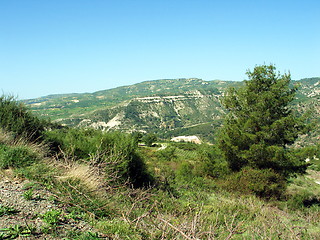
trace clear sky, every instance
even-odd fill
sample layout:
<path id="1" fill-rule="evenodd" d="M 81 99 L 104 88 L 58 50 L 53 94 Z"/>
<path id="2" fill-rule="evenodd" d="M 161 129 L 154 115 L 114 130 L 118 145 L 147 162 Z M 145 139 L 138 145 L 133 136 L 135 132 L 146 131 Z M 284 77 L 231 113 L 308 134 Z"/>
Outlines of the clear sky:
<path id="1" fill-rule="evenodd" d="M 274 63 L 280 72 L 290 71 L 294 80 L 309 77 L 320 77 L 320 0 L 314 0 L 207 0 L 0 0 L 0 88 L 3 94 L 12 94 L 21 99 L 32 98 L 59 93 L 92 92 L 154 79 L 198 77 L 207 80 L 242 80 L 246 78 L 245 72 L 256 65 Z"/>

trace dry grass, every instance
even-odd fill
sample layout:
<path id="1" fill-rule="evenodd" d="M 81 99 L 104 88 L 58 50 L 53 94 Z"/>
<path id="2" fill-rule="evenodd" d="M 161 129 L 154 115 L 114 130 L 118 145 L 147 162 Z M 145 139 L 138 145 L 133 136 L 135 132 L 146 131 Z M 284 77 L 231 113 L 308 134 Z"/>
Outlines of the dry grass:
<path id="1" fill-rule="evenodd" d="M 80 164 L 75 162 L 71 165 L 67 166 L 68 167 L 64 166 L 64 170 L 61 175 L 57 177 L 59 180 L 68 179 L 76 179 L 80 180 L 82 184 L 86 186 L 89 190 L 93 192 L 98 190 L 104 185 L 103 180 L 100 175 L 97 175 L 94 169 L 89 166 L 90 165 Z"/>
<path id="2" fill-rule="evenodd" d="M 9 133 L 0 128 L 0 143 L 11 146 L 17 147 L 22 146 L 26 147 L 32 151 L 34 153 L 36 153 L 39 158 L 42 159 L 46 156 L 48 151 L 48 147 L 45 143 L 41 142 L 32 142 L 25 138 L 21 137 L 15 138 Z"/>
<path id="3" fill-rule="evenodd" d="M 6 132 L 1 128 L 0 129 L 0 143 L 7 144 L 9 144 L 13 142 L 13 136 Z"/>

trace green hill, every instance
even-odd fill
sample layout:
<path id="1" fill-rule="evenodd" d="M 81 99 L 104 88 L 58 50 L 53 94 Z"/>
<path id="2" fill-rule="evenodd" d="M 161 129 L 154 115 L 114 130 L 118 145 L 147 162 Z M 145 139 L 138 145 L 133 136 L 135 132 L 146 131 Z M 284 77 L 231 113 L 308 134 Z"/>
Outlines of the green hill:
<path id="1" fill-rule="evenodd" d="M 237 87 L 243 82 L 225 81 L 206 81 L 194 78 L 192 79 L 169 79 L 148 81 L 132 85 L 92 93 L 76 94 L 53 95 L 36 99 L 26 100 L 25 103 L 29 105 L 35 114 L 42 117 L 48 117 L 59 123 L 71 126 L 91 127 L 104 130 L 119 130 L 127 132 L 139 131 L 146 132 L 156 132 L 160 137 L 168 138 L 180 134 L 195 134 L 212 142 L 214 131 L 211 129 L 216 129 L 221 123 L 221 119 L 225 112 L 220 103 L 219 99 L 228 86 L 233 86 Z M 319 114 L 320 78 L 310 78 L 292 82 L 294 84 L 298 83 L 300 87 L 292 107 L 301 113 L 311 112 L 310 117 L 310 121 L 316 121 L 319 125 Z M 307 141 L 314 141 L 319 133 L 316 130 L 310 134 Z"/>

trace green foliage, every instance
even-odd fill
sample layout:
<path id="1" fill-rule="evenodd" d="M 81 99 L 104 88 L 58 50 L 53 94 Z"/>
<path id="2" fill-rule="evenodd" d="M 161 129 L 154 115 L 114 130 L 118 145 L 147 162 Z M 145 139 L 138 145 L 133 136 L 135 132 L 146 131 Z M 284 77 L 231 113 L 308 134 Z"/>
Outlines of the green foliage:
<path id="1" fill-rule="evenodd" d="M 320 155 L 320 144 L 315 145 L 307 146 L 301 148 L 297 148 L 293 149 L 294 154 L 297 159 L 301 161 L 305 161 L 308 165 L 308 169 L 317 170 L 315 171 L 320 171 L 320 159 L 319 161 Z"/>
<path id="2" fill-rule="evenodd" d="M 182 163 L 176 173 L 176 179 L 178 182 L 189 183 L 193 180 L 195 176 L 194 177 L 193 169 L 194 171 L 194 166 L 191 164 L 187 162 L 183 162 L 185 163 Z"/>
<path id="3" fill-rule="evenodd" d="M 117 220 L 119 219 L 113 219 L 115 220 L 108 221 L 104 221 L 99 224 L 99 227 L 112 236 L 114 236 L 121 239 L 140 239 L 135 231 L 134 227 L 132 227 L 128 222 Z"/>
<path id="4" fill-rule="evenodd" d="M 27 200 L 32 200 L 33 198 L 33 192 L 34 194 L 33 189 L 29 189 L 25 191 L 22 196 Z"/>
<path id="5" fill-rule="evenodd" d="M 313 145 L 300 148 L 298 148 L 294 149 L 295 153 L 295 154 L 299 159 L 306 160 L 307 158 L 311 159 L 315 157 L 320 157 L 320 144 L 316 144 L 318 145 Z"/>
<path id="6" fill-rule="evenodd" d="M 49 188 L 51 188 L 54 182 L 55 177 L 58 173 L 57 174 L 57 169 L 53 168 L 45 162 L 40 161 L 33 164 L 29 166 L 18 168 L 14 171 L 17 176 L 20 177 L 26 178 L 35 181 L 40 182 L 44 184 Z"/>
<path id="7" fill-rule="evenodd" d="M 132 135 L 131 133 L 132 137 L 137 144 L 142 141 L 143 136 L 144 135 L 140 132 L 135 131 L 134 133 L 133 131 Z"/>
<path id="8" fill-rule="evenodd" d="M 289 209 L 295 210 L 298 209 L 302 209 L 306 207 L 309 208 L 312 206 L 320 206 L 320 197 L 314 194 L 307 191 L 303 191 L 298 194 L 287 196 L 287 201 L 286 203 Z"/>
<path id="9" fill-rule="evenodd" d="M 49 210 L 41 216 L 41 217 L 45 223 L 46 223 L 51 226 L 55 226 L 59 224 L 62 220 L 62 216 L 60 211 L 58 210 L 56 210 L 52 209 L 54 210 Z"/>
<path id="10" fill-rule="evenodd" d="M 148 147 L 154 146 L 153 145 L 157 140 L 157 136 L 155 134 L 151 133 L 150 133 L 146 135 L 142 138 L 143 143 L 144 141 L 145 143 Z"/>
<path id="11" fill-rule="evenodd" d="M 31 152 L 20 154 L 22 145 L 8 144 L 2 140 L 0 144 L 0 162 L 7 161 L 6 166 L 14 166 L 16 176 L 34 180 L 49 188 L 59 202 L 64 206 L 64 210 L 51 210 L 40 217 L 48 224 L 42 230 L 42 234 L 46 231 L 51 234 L 56 230 L 55 238 L 86 239 L 110 238 L 115 239 L 180 239 L 184 238 L 201 239 L 274 239 L 280 238 L 287 239 L 319 239 L 319 203 L 318 192 L 309 190 L 302 194 L 288 194 L 286 205 L 289 209 L 277 209 L 279 201 L 267 202 L 261 199 L 280 198 L 287 184 L 283 172 L 268 168 L 270 162 L 282 161 L 277 165 L 293 167 L 282 162 L 288 157 L 297 168 L 306 155 L 315 153 L 312 148 L 300 153 L 292 153 L 285 148 L 284 153 L 281 145 L 269 145 L 257 144 L 250 150 L 241 152 L 241 157 L 250 156 L 247 166 L 241 167 L 241 171 L 226 177 L 230 170 L 222 151 L 214 146 L 183 143 L 166 143 L 167 148 L 160 150 L 154 148 L 136 147 L 141 135 L 136 137 L 120 133 L 104 133 L 100 131 L 64 128 L 50 131 L 46 134 L 46 139 L 59 159 L 50 159 L 55 165 L 36 157 L 29 160 L 26 156 L 33 156 L 34 151 L 25 146 Z M 33 231 L 28 227 L 17 225 L 0 230 L 0 238 L 17 238 L 32 235 Z M 74 227 L 66 236 L 60 232 L 69 222 L 81 220 L 91 222 L 97 233 L 73 231 Z M 74 165 L 84 166 L 94 173 L 84 172 L 97 177 L 97 188 L 88 185 L 87 178 L 80 178 L 70 173 Z M 152 188 L 131 188 L 131 186 L 145 186 L 152 181 L 142 158 L 154 171 L 160 182 Z M 13 214 L 14 210 L 0 205 L 0 214 Z M 34 192 L 30 189 L 25 192 L 26 198 L 32 199 Z M 121 182 L 109 181 L 109 176 L 120 177 Z M 268 153 L 268 164 L 262 161 L 264 153 Z M 239 139 L 247 139 L 241 135 L 248 128 L 240 129 Z M 255 139 L 264 136 L 261 130 L 260 136 L 253 136 L 255 132 L 248 134 Z M 319 191 L 319 186 L 310 180 L 315 188 Z M 18 152 L 14 154 L 7 154 L 14 149 Z M 1 174 L 12 171 L 0 171 Z M 128 178 L 131 185 L 126 185 Z M 69 214 L 64 213 L 65 209 Z"/>
<path id="12" fill-rule="evenodd" d="M 11 207 L 6 206 L 2 205 L 0 205 L 0 217 L 4 216 L 5 215 L 11 215 L 17 213 L 18 211 Z"/>
<path id="13" fill-rule="evenodd" d="M 0 239 L 14 239 L 22 237 L 28 237 L 32 235 L 34 231 L 34 229 L 32 229 L 28 226 L 16 225 L 1 229 L 0 230 Z"/>
<path id="14" fill-rule="evenodd" d="M 0 145 L 0 168 L 5 169 L 11 167 L 15 168 L 20 167 L 24 167 L 30 165 L 35 162 L 39 160 L 39 157 L 30 147 L 22 145 L 20 146 L 8 146 Z"/>
<path id="15" fill-rule="evenodd" d="M 169 161 L 173 160 L 177 158 L 176 151 L 176 147 L 169 145 L 171 146 L 168 146 L 164 149 L 157 151 L 157 156 L 160 160 Z"/>
<path id="16" fill-rule="evenodd" d="M 222 102 L 229 112 L 225 119 L 219 138 L 219 146 L 232 171 L 238 171 L 247 166 L 260 169 L 266 169 L 271 168 L 277 172 L 285 176 L 298 172 L 304 172 L 306 165 L 292 156 L 287 146 L 294 143 L 295 140 L 302 131 L 304 126 L 300 119 L 296 117 L 290 109 L 288 104 L 294 100 L 296 88 L 290 88 L 290 74 L 281 75 L 276 72 L 276 68 L 272 65 L 269 66 L 264 65 L 255 67 L 253 72 L 247 71 L 249 81 L 245 81 L 245 86 L 238 89 L 231 88 L 226 92 Z"/>
<path id="17" fill-rule="evenodd" d="M 46 138 L 48 142 L 61 149 L 64 156 L 67 156 L 72 159 L 89 161 L 95 164 L 107 164 L 110 168 L 106 168 L 107 171 L 116 172 L 123 181 L 129 180 L 135 187 L 139 187 L 150 184 L 152 181 L 152 177 L 147 171 L 145 164 L 136 151 L 137 146 L 136 141 L 131 135 L 117 132 L 109 133 L 105 133 L 101 131 L 90 129 L 61 129 L 47 132 Z"/>
<path id="18" fill-rule="evenodd" d="M 209 176 L 215 178 L 219 178 L 224 176 L 230 173 L 230 170 L 227 163 L 223 157 L 219 149 L 215 146 L 213 146 L 202 144 L 198 149 L 197 151 L 199 156 L 199 161 L 196 167 L 197 175 L 202 176 Z"/>
<path id="19" fill-rule="evenodd" d="M 44 121 L 40 120 L 31 113 L 24 104 L 16 101 L 13 97 L 9 97 L 1 96 L 0 99 L 0 127 L 4 129 L 13 133 L 17 137 L 21 136 L 26 138 L 32 141 L 41 139 L 43 134 L 45 125 Z"/>
<path id="20" fill-rule="evenodd" d="M 73 230 L 71 236 L 73 238 L 67 238 L 71 240 L 71 239 L 78 240 L 98 240 L 102 238 L 103 237 L 100 237 L 98 233 L 90 232 L 86 232 L 79 234 L 77 235 L 79 236 L 75 236 L 75 232 Z"/>
<path id="21" fill-rule="evenodd" d="M 171 145 L 179 149 L 181 149 L 187 151 L 193 151 L 198 149 L 199 147 L 199 145 L 194 143 L 188 142 L 172 142 Z"/>
<path id="22" fill-rule="evenodd" d="M 225 180 L 221 180 L 220 185 L 223 189 L 230 191 L 238 192 L 242 194 L 254 194 L 259 197 L 267 199 L 276 198 L 280 198 L 284 194 L 286 187 L 286 182 L 284 178 L 273 170 L 271 169 L 256 169 L 245 167 L 240 171 L 234 174 L 228 176 Z"/>

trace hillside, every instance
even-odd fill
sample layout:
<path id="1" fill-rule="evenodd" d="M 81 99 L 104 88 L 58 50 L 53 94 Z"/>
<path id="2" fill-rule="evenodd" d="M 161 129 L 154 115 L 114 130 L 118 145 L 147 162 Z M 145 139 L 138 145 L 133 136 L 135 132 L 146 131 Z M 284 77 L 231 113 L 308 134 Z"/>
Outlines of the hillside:
<path id="1" fill-rule="evenodd" d="M 49 122 L 39 120 L 22 104 L 9 97 L 2 97 L 0 112 L 0 186 L 0 239 L 101 239 L 303 239 L 319 239 L 320 194 L 319 175 L 320 164 L 319 157 L 320 150 L 319 146 L 300 149 L 287 149 L 299 166 L 306 166 L 307 174 L 286 176 L 269 169 L 258 169 L 247 167 L 238 172 L 232 172 L 217 146 L 206 144 L 178 143 L 163 141 L 149 147 L 138 144 L 139 140 L 134 134 L 90 129 L 56 127 Z M 160 97 L 150 97 L 153 102 Z M 143 100 L 146 105 L 149 98 Z"/>
<path id="2" fill-rule="evenodd" d="M 225 113 L 223 108 L 220 103 L 219 99 L 228 86 L 239 86 L 243 82 L 221 81 L 217 80 L 213 81 L 206 81 L 194 78 L 192 79 L 172 79 L 148 81 L 129 86 L 120 87 L 93 93 L 77 94 L 55 95 L 25 101 L 38 116 L 48 117 L 57 122 L 71 126 L 93 127 L 98 129 L 107 130 L 120 130 L 128 132 L 136 131 L 151 132 L 156 132 L 159 136 L 167 138 L 179 134 L 196 134 L 209 140 L 212 141 L 214 133 L 211 129 L 216 129 L 221 123 L 221 119 Z M 320 78 L 310 78 L 292 82 L 300 85 L 296 100 L 293 104 L 293 108 L 302 113 L 310 112 L 310 121 L 316 121 L 319 125 L 320 105 L 319 107 L 320 87 Z M 315 132 L 310 133 L 308 138 L 314 140 L 319 134 L 315 128 Z"/>

